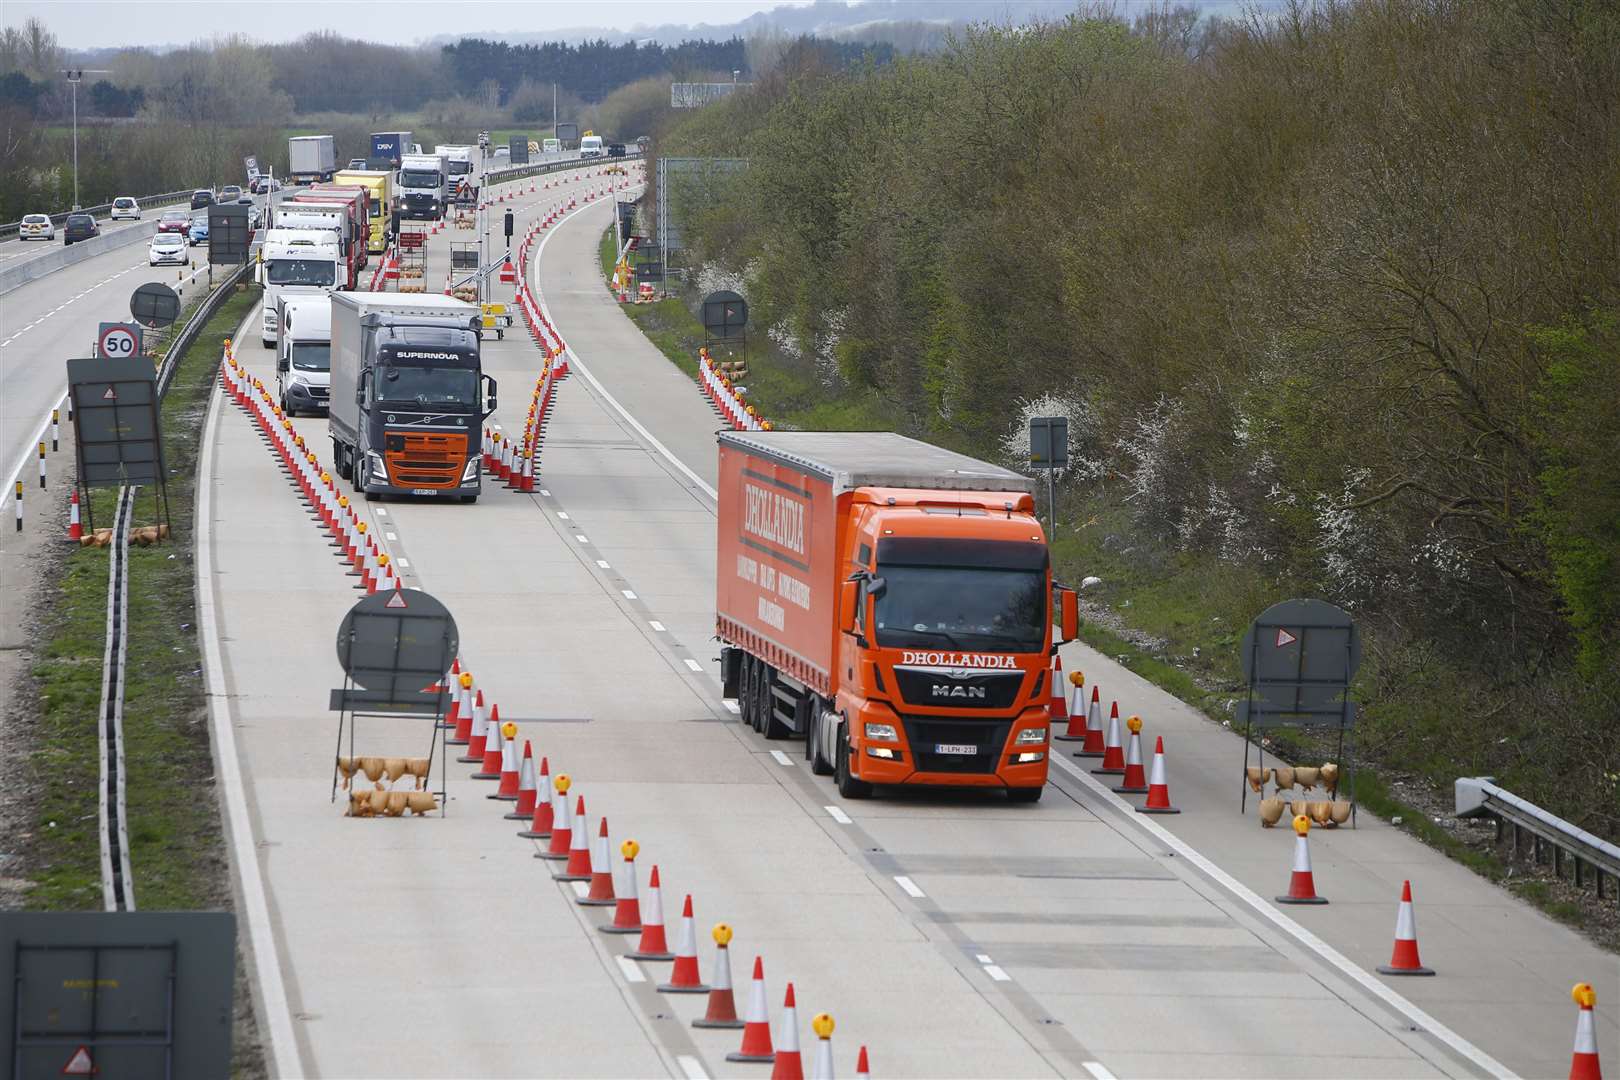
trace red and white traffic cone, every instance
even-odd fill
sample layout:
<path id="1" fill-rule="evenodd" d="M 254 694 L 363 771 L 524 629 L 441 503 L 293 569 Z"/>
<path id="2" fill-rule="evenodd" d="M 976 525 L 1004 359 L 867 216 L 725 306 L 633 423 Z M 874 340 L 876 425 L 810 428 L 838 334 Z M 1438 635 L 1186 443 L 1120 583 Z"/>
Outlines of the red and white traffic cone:
<path id="1" fill-rule="evenodd" d="M 1067 684 L 1064 676 L 1061 655 L 1054 651 L 1050 673 L 1050 687 L 1048 711 L 1051 723 L 1055 728 L 1059 723 L 1066 724 L 1069 718 L 1066 698 Z"/>
<path id="2" fill-rule="evenodd" d="M 442 679 L 436 680 L 434 684 L 424 688 L 423 693 L 442 693 L 446 691 L 455 692 L 458 688 L 458 681 L 461 673 L 459 665 L 459 657 L 453 659 L 452 667 Z M 454 702 L 452 702 L 452 714 L 445 718 L 453 723 Z"/>
<path id="3" fill-rule="evenodd" d="M 588 827 L 583 799 L 581 794 L 577 799 L 573 814 L 567 860 L 560 872 L 553 874 L 553 880 L 568 882 L 576 881 L 587 882 L 591 879 L 591 865 L 589 847 Z"/>
<path id="4" fill-rule="evenodd" d="M 70 495 L 70 513 L 68 530 L 66 538 L 69 542 L 79 542 L 83 536 L 83 532 L 80 515 L 80 500 L 76 486 Z"/>
<path id="5" fill-rule="evenodd" d="M 658 864 L 654 864 L 651 871 L 647 893 L 641 900 L 641 915 L 642 933 L 636 950 L 627 955 L 632 959 L 651 961 L 669 961 L 675 958 L 668 950 L 661 899 L 661 890 Z"/>
<path id="6" fill-rule="evenodd" d="M 859 1050 L 856 1069 L 856 1080 L 870 1080 L 870 1072 L 867 1046 L 862 1045 Z"/>
<path id="7" fill-rule="evenodd" d="M 744 1027 L 744 1022 L 737 1017 L 732 986 L 729 957 L 729 946 L 733 933 L 729 925 L 725 923 L 719 923 L 711 930 L 716 946 L 716 953 L 705 1015 L 691 1022 L 693 1027 L 711 1029 L 736 1029 Z"/>
<path id="8" fill-rule="evenodd" d="M 1124 794 L 1145 794 L 1149 791 L 1141 757 L 1140 734 L 1142 723 L 1140 717 L 1132 715 L 1126 723 L 1131 733 L 1122 782 L 1113 788 L 1114 792 Z"/>
<path id="9" fill-rule="evenodd" d="M 529 828 L 520 831 L 518 835 L 522 838 L 548 840 L 551 835 L 554 816 L 554 791 L 549 773 L 549 765 L 548 758 L 542 757 L 535 793 L 535 807 Z"/>
<path id="10" fill-rule="evenodd" d="M 476 780 L 497 780 L 501 779 L 503 749 L 507 741 L 516 735 L 516 725 L 510 722 L 502 723 L 493 716 L 487 726 L 485 751 L 479 771 L 472 774 L 470 778 Z"/>
<path id="11" fill-rule="evenodd" d="M 572 838 L 572 817 L 567 796 L 572 781 L 566 773 L 557 775 L 553 782 L 554 794 L 553 804 L 554 810 L 549 846 L 545 850 L 537 852 L 534 857 L 552 861 L 566 861 Z"/>
<path id="12" fill-rule="evenodd" d="M 605 816 L 599 819 L 599 830 L 591 849 L 589 886 L 586 895 L 576 898 L 576 903 L 581 906 L 613 906 L 616 902 L 609 846 L 608 822 Z"/>
<path id="13" fill-rule="evenodd" d="M 1137 807 L 1137 812 L 1149 814 L 1179 814 L 1179 809 L 1173 806 L 1168 793 L 1163 739 L 1160 735 L 1157 740 L 1149 783 L 1148 796 L 1143 806 Z"/>
<path id="14" fill-rule="evenodd" d="M 533 816 L 537 803 L 538 780 L 532 755 L 531 743 L 525 739 L 519 774 L 518 788 L 514 810 L 502 816 L 508 820 L 530 820 Z"/>
<path id="15" fill-rule="evenodd" d="M 1435 971 L 1422 965 L 1419 954 L 1410 881 L 1406 879 L 1403 883 L 1401 900 L 1399 904 L 1392 957 L 1389 964 L 1378 966 L 1377 971 L 1387 975 L 1433 976 Z"/>
<path id="16" fill-rule="evenodd" d="M 1112 704 L 1102 758 L 1101 767 L 1091 770 L 1095 775 L 1123 775 L 1125 771 L 1125 763 L 1121 738 L 1117 701 Z"/>
<path id="17" fill-rule="evenodd" d="M 1052 738 L 1061 741 L 1082 741 L 1086 736 L 1086 712 L 1083 694 L 1084 690 L 1085 676 L 1081 671 L 1069 672 L 1068 680 L 1072 687 L 1073 701 L 1068 711 L 1066 729 L 1060 733 L 1054 731 Z"/>
<path id="18" fill-rule="evenodd" d="M 455 759 L 458 763 L 481 764 L 487 746 L 489 722 L 484 710 L 482 690 L 477 690 L 473 697 L 471 717 L 468 722 L 467 751 Z"/>
<path id="19" fill-rule="evenodd" d="M 709 987 L 701 982 L 696 946 L 692 896 L 686 893 L 676 942 L 674 964 L 669 981 L 656 987 L 660 992 L 677 993 L 708 993 Z"/>
<path id="20" fill-rule="evenodd" d="M 835 1025 L 832 1017 L 826 1013 L 818 1013 L 812 1019 L 812 1028 L 817 1037 L 817 1047 L 812 1067 L 811 1080 L 834 1080 L 834 1065 L 831 1038 Z"/>
<path id="21" fill-rule="evenodd" d="M 1290 904 L 1327 904 L 1327 899 L 1316 894 L 1308 847 L 1308 835 L 1310 828 L 1310 819 L 1302 814 L 1295 817 L 1293 824 L 1297 836 L 1288 895 L 1275 897 L 1276 902 Z"/>
<path id="22" fill-rule="evenodd" d="M 793 985 L 790 981 L 786 987 L 783 1011 L 777 1032 L 771 1080 L 804 1080 L 803 1068 L 797 1023 L 795 995 Z"/>
<path id="23" fill-rule="evenodd" d="M 1104 734 L 1098 688 L 1094 686 L 1087 714 L 1084 746 L 1079 750 L 1074 752 L 1073 756 L 1085 758 L 1101 758 L 1105 753 Z"/>
<path id="24" fill-rule="evenodd" d="M 1571 995 L 1578 1007 L 1577 1022 L 1569 1080 L 1602 1080 L 1601 1069 L 1595 1033 L 1594 1016 L 1595 992 L 1590 983 L 1580 983 L 1573 987 Z"/>
<path id="25" fill-rule="evenodd" d="M 762 957 L 756 956 L 747 1009 L 745 1014 L 741 1049 L 725 1055 L 728 1062 L 754 1063 L 774 1063 L 774 1059 L 762 962 Z"/>
<path id="26" fill-rule="evenodd" d="M 616 886 L 616 906 L 612 923 L 598 927 L 601 932 L 612 934 L 639 934 L 641 929 L 639 901 L 637 895 L 637 877 L 634 861 L 639 851 L 639 845 L 634 839 L 626 839 L 620 846 L 622 861 L 622 870 Z"/>
<path id="27" fill-rule="evenodd" d="M 488 799 L 500 801 L 517 801 L 520 783 L 519 761 L 516 749 L 516 737 L 503 739 L 501 753 L 499 784 L 497 791 L 488 795 Z M 513 729 L 515 737 L 515 724 Z"/>

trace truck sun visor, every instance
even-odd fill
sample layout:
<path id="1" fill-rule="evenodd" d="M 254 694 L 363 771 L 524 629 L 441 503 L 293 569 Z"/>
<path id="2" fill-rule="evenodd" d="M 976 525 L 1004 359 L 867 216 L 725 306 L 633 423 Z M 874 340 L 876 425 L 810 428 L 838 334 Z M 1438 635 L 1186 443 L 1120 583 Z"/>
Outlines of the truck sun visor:
<path id="1" fill-rule="evenodd" d="M 1048 564 L 1048 549 L 1042 543 L 1000 540 L 917 537 L 886 537 L 879 540 L 877 551 L 877 564 L 941 567 L 987 568 L 1029 571 L 1045 571 Z"/>

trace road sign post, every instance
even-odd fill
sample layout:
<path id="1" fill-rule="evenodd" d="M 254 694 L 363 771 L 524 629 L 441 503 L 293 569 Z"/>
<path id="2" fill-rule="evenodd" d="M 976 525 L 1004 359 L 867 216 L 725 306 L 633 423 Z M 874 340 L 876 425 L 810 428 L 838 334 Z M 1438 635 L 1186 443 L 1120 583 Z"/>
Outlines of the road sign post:
<path id="1" fill-rule="evenodd" d="M 1030 467 L 1045 470 L 1048 478 L 1048 543 L 1055 537 L 1055 471 L 1067 467 L 1067 417 L 1032 417 L 1029 423 Z"/>

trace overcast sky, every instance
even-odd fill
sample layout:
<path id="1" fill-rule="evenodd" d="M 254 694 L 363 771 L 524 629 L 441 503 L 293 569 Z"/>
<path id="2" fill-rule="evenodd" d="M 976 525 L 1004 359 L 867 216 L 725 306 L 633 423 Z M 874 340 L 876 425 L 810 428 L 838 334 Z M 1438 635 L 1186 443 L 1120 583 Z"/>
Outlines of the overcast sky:
<path id="1" fill-rule="evenodd" d="M 613 0 L 609 3 L 581 3 L 576 0 L 295 0 L 265 0 L 261 3 L 221 0 L 0 0 L 0 22 L 13 27 L 36 15 L 45 20 L 67 50 L 128 45 L 173 45 L 229 33 L 243 33 L 262 41 L 287 41 L 315 30 L 332 30 L 358 39 L 406 45 L 441 34 L 555 31 L 584 25 L 630 30 L 637 26 L 676 23 L 729 23 L 769 8 L 794 3 L 799 0 Z"/>

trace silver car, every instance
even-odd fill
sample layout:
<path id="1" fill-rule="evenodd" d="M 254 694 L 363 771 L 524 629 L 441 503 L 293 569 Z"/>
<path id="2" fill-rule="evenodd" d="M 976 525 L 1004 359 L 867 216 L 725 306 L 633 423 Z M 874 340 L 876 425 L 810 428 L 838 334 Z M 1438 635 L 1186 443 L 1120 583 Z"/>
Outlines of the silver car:
<path id="1" fill-rule="evenodd" d="M 154 235 L 149 245 L 149 266 L 176 265 L 189 266 L 191 261 L 188 247 L 184 235 L 176 232 L 165 232 Z"/>
<path id="2" fill-rule="evenodd" d="M 19 237 L 24 240 L 33 239 L 53 240 L 55 235 L 54 226 L 49 216 L 44 214 L 29 214 L 22 218 L 19 227 Z"/>

